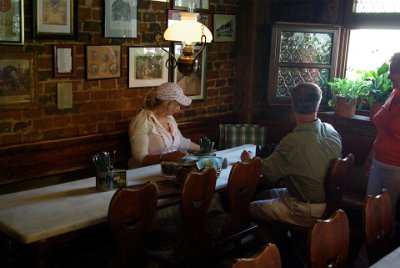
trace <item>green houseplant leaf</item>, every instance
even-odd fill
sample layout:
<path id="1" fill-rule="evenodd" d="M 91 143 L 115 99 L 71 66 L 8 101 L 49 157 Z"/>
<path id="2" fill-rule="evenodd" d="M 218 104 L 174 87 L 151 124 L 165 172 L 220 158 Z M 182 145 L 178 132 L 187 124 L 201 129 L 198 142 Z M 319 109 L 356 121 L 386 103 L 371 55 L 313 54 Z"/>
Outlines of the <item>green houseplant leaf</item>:
<path id="1" fill-rule="evenodd" d="M 371 106 L 375 102 L 384 102 L 389 96 L 392 90 L 393 86 L 389 78 L 389 64 L 383 63 L 381 67 L 376 70 L 365 71 L 363 74 L 362 79 L 367 82 L 368 90 L 368 101 Z"/>
<path id="2" fill-rule="evenodd" d="M 341 78 L 335 77 L 333 81 L 326 84 L 331 88 L 332 98 L 328 101 L 328 105 L 335 106 L 336 102 L 337 96 L 345 97 L 346 100 L 349 104 L 352 100 L 356 100 L 367 95 L 368 95 L 368 90 L 366 81 L 358 79 L 353 80 L 346 78 Z"/>

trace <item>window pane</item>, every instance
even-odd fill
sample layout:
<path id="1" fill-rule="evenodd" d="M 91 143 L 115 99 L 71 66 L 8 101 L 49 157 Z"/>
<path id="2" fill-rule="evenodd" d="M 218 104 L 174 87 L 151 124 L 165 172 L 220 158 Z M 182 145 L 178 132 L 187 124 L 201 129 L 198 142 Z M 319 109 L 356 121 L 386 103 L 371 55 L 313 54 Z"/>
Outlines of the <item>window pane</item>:
<path id="1" fill-rule="evenodd" d="M 329 80 L 329 76 L 330 74 L 329 69 L 306 68 L 279 67 L 278 78 L 277 97 L 281 97 L 290 96 L 289 89 L 297 84 L 301 82 L 311 82 L 316 83 L 320 85 L 321 89 L 325 89 L 324 88 L 326 84 Z M 323 96 L 327 96 L 326 95 L 327 90 L 323 90 Z"/>
<path id="2" fill-rule="evenodd" d="M 393 54 L 400 51 L 400 30 L 384 30 L 363 29 L 351 30 L 350 35 L 348 56 L 346 73 L 346 77 L 351 78 L 360 77 L 356 72 L 358 70 L 371 70 L 379 68 L 384 62 L 388 62 Z"/>
<path id="3" fill-rule="evenodd" d="M 281 35 L 280 63 L 309 63 L 326 64 L 330 64 L 331 58 L 331 53 L 333 41 L 333 34 L 319 33 L 295 32 L 282 32 Z"/>
<path id="4" fill-rule="evenodd" d="M 400 1 L 398 0 L 354 0 L 354 12 L 357 13 L 399 13 L 400 11 Z"/>

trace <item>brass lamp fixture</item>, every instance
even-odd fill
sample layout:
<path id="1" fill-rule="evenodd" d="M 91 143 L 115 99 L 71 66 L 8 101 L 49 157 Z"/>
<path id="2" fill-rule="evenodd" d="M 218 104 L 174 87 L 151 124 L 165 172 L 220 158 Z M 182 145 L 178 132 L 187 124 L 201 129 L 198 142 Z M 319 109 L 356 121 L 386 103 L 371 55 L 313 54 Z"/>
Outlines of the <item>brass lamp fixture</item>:
<path id="1" fill-rule="evenodd" d="M 168 41 L 182 42 L 183 46 L 183 52 L 177 61 L 173 54 L 167 51 L 171 56 L 173 63 L 169 59 L 166 63 L 167 68 L 173 68 L 178 67 L 179 72 L 186 76 L 198 71 L 199 67 L 198 57 L 205 47 L 207 43 L 211 43 L 213 37 L 211 31 L 203 24 L 197 21 L 199 13 L 187 12 L 180 12 L 180 21 L 176 22 L 166 29 L 163 35 L 164 39 Z M 201 46 L 200 50 L 195 53 L 195 45 L 199 42 Z M 158 41 L 156 35 L 156 42 L 162 49 L 162 47 Z"/>

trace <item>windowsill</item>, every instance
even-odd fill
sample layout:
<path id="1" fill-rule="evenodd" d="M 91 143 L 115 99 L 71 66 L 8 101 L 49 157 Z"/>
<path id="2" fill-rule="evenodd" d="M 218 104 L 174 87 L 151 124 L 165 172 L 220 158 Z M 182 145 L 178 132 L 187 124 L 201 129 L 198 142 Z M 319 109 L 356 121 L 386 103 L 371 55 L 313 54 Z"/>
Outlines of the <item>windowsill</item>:
<path id="1" fill-rule="evenodd" d="M 358 121 L 365 122 L 365 123 L 373 125 L 373 123 L 369 118 L 369 116 L 359 115 L 357 114 L 351 117 L 344 117 L 336 115 L 335 112 L 331 111 L 327 112 L 322 112 L 318 113 L 318 116 L 322 118 L 328 118 L 337 120 L 350 121 L 356 122 Z"/>

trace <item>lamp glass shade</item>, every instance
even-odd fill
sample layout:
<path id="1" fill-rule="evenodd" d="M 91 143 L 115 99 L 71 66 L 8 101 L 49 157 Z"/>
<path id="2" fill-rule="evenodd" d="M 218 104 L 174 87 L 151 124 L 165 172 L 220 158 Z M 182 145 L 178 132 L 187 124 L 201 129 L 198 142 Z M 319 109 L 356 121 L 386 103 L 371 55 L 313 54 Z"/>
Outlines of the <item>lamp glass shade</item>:
<path id="1" fill-rule="evenodd" d="M 164 33 L 164 39 L 170 41 L 178 41 L 183 42 L 186 44 L 194 44 L 202 41 L 202 36 L 205 35 L 206 37 L 206 43 L 210 43 L 213 38 L 211 31 L 203 24 L 198 22 L 197 19 L 198 13 L 181 12 L 181 20 L 168 27 Z"/>

